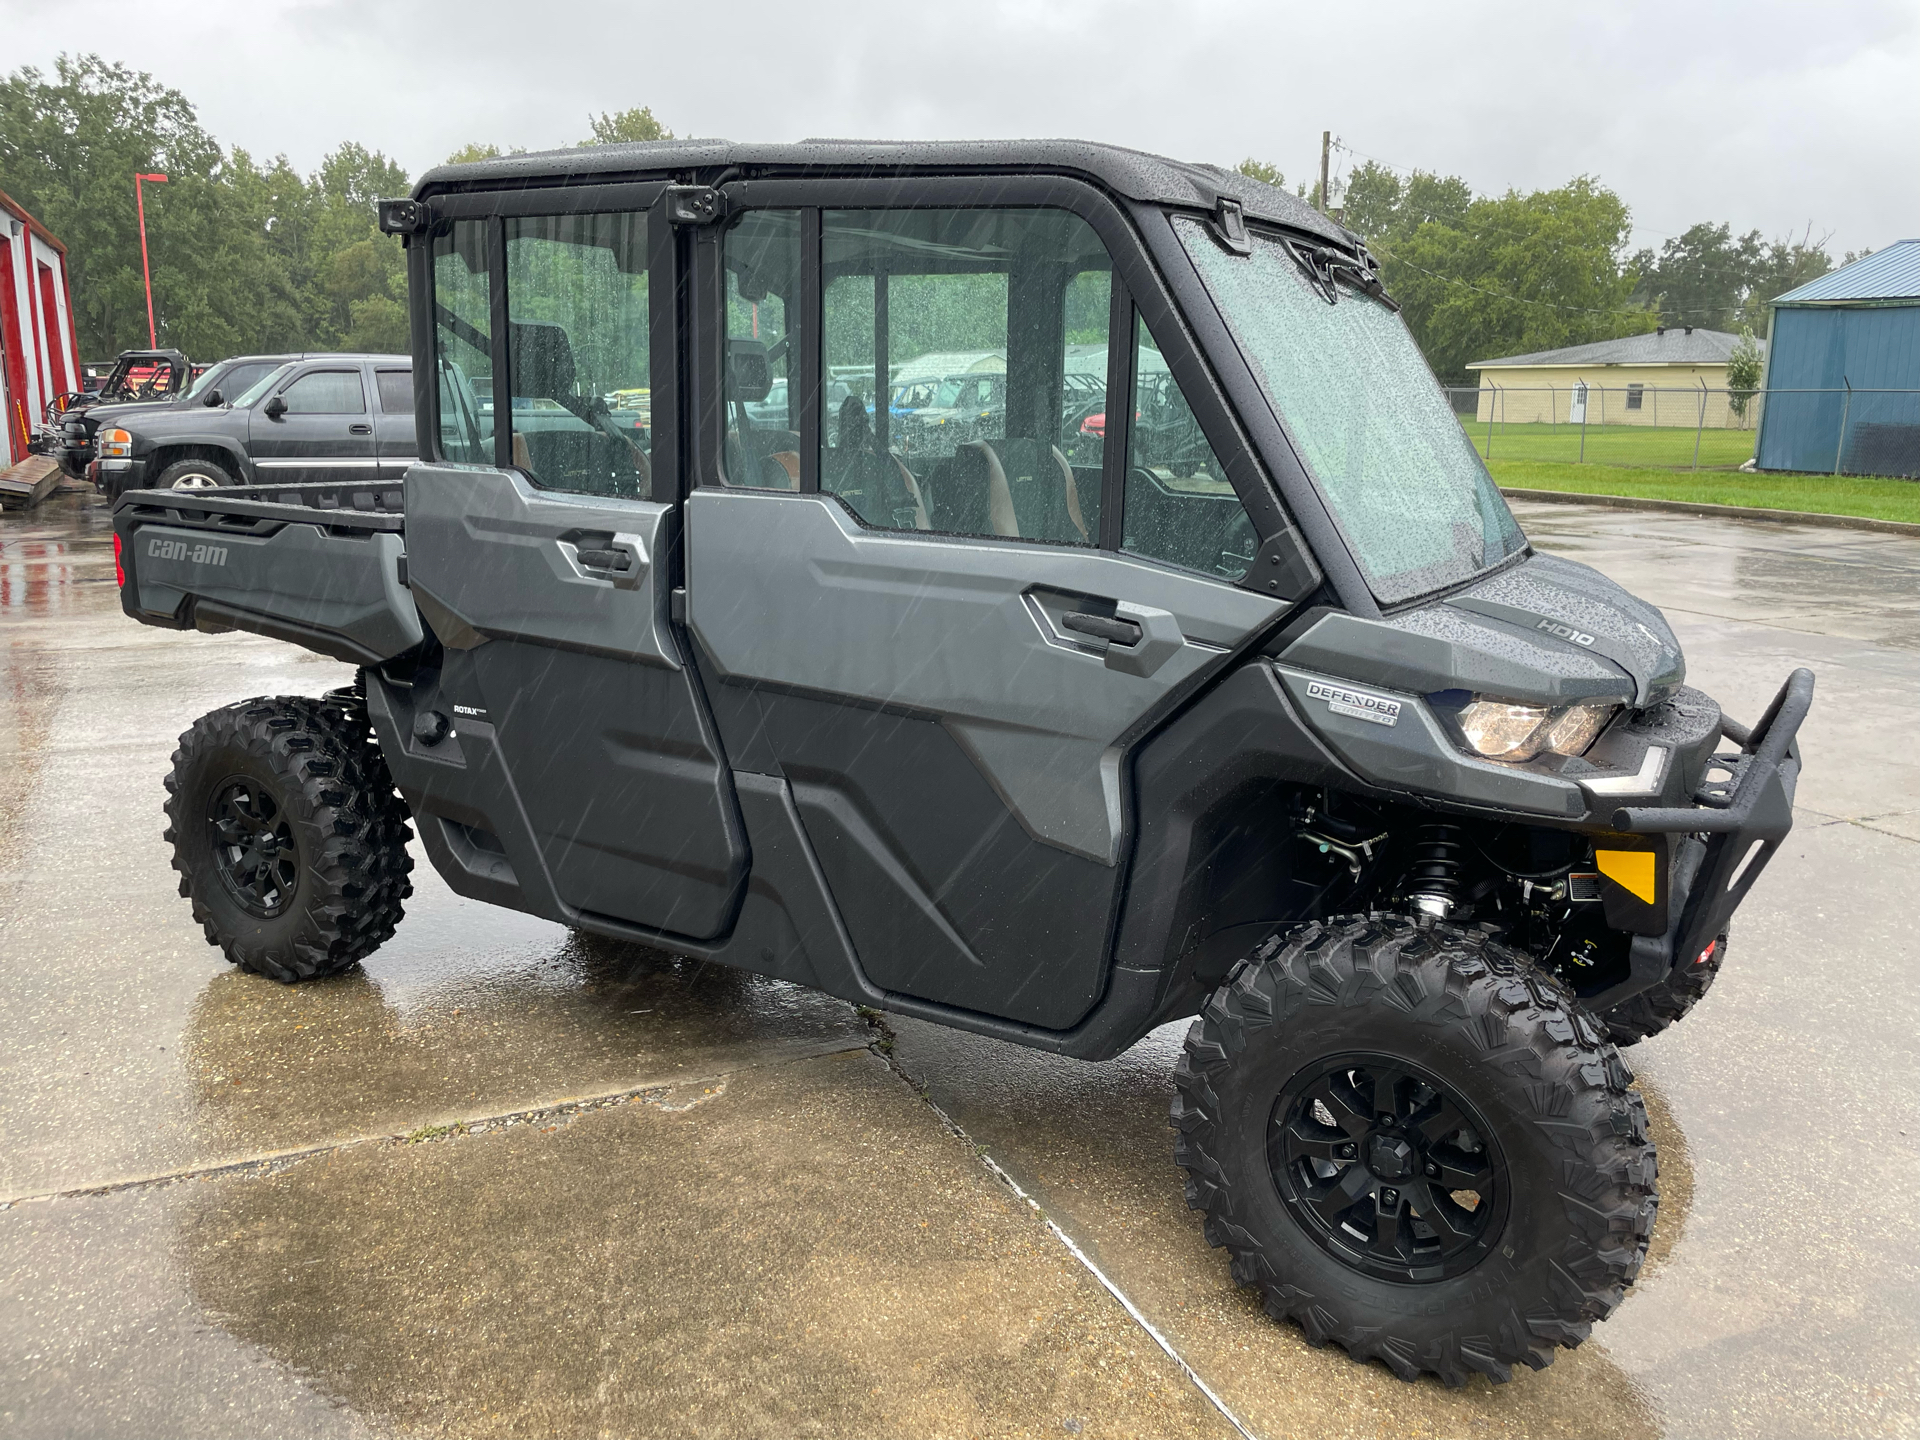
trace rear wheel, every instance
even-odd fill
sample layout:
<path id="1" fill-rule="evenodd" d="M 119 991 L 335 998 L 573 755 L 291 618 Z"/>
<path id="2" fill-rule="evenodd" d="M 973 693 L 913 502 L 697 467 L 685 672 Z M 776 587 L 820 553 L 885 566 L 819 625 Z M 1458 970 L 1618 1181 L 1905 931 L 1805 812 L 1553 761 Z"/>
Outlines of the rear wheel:
<path id="1" fill-rule="evenodd" d="M 1630 1074 L 1596 1024 L 1557 983 L 1482 933 L 1388 916 L 1320 923 L 1262 944 L 1211 999 L 1187 1037 L 1173 1113 L 1190 1206 L 1205 1212 L 1207 1241 L 1230 1251 L 1235 1280 L 1259 1288 L 1271 1316 L 1297 1321 L 1315 1346 L 1333 1340 L 1357 1359 L 1379 1359 L 1404 1380 L 1428 1371 L 1457 1386 L 1475 1371 L 1504 1382 L 1516 1363 L 1542 1369 L 1558 1347 L 1578 1345 L 1620 1302 L 1643 1262 L 1657 1203 L 1654 1152 Z"/>
<path id="2" fill-rule="evenodd" d="M 176 462 L 160 472 L 153 483 L 153 488 L 180 490 L 213 489 L 235 485 L 236 481 L 225 468 L 214 462 L 201 459 L 187 459 Z"/>
<path id="3" fill-rule="evenodd" d="M 167 840 L 173 844 L 173 865 L 207 939 L 237 965 L 288 984 L 347 970 L 392 935 L 409 892 L 406 817 L 384 768 L 343 704 L 298 697 L 248 701 L 203 715 L 181 738 L 166 785 Z"/>

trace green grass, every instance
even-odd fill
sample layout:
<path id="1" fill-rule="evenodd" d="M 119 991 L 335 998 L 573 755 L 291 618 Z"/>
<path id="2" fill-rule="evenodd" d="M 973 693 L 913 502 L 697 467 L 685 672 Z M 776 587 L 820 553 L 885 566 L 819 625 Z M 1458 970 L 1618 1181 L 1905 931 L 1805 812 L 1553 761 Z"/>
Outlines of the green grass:
<path id="1" fill-rule="evenodd" d="M 1591 424 L 1585 427 L 1584 464 L 1596 465 L 1692 467 L 1697 433 L 1692 428 Z M 1463 420 L 1463 425 L 1481 456 L 1495 460 L 1577 462 L 1582 460 L 1582 427 L 1541 423 L 1492 424 L 1489 438 L 1489 425 Z M 1698 433 L 1701 468 L 1735 468 L 1753 456 L 1754 431 L 1710 428 Z"/>
<path id="2" fill-rule="evenodd" d="M 1920 481 L 1866 477 L 1674 471 L 1662 468 L 1630 468 L 1500 459 L 1497 450 L 1488 468 L 1502 488 L 1532 489 L 1798 511 L 1920 523 Z"/>

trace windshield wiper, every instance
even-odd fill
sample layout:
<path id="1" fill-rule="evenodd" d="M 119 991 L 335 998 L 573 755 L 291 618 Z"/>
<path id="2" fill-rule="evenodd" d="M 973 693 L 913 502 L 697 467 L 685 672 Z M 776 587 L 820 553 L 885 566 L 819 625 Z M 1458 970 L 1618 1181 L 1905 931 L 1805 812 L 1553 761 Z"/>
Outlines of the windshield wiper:
<path id="1" fill-rule="evenodd" d="M 1397 313 L 1401 307 L 1387 292 L 1377 273 L 1377 264 L 1363 247 L 1354 253 L 1328 245 L 1308 245 L 1283 235 L 1281 242 L 1317 292 L 1330 304 L 1338 303 L 1340 285 L 1343 281 Z"/>

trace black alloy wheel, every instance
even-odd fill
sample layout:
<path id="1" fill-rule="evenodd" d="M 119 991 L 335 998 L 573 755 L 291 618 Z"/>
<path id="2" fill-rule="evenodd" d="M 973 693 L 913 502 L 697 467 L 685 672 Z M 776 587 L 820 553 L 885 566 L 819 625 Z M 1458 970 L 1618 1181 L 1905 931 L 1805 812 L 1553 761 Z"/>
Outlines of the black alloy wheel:
<path id="1" fill-rule="evenodd" d="M 271 792 L 254 780 L 237 775 L 215 788 L 207 817 L 210 846 L 218 875 L 232 897 L 249 914 L 265 920 L 285 912 L 297 893 L 302 861 L 292 828 Z"/>
<path id="2" fill-rule="evenodd" d="M 182 736 L 166 781 L 166 830 L 181 888 L 206 938 L 237 965 L 286 984 L 348 971 L 392 936 L 410 892 L 407 811 L 372 735 L 363 693 L 357 688 L 320 697 L 270 697 L 227 706 L 200 717 Z"/>
<path id="3" fill-rule="evenodd" d="M 1462 1097 L 1409 1063 L 1373 1055 L 1351 1055 L 1317 1062 L 1294 1079 L 1276 1103 L 1270 1123 L 1268 1153 L 1274 1180 L 1288 1211 L 1315 1242 L 1345 1264 L 1370 1276 L 1406 1283 L 1434 1282 L 1459 1275 L 1489 1254 L 1505 1228 L 1511 1185 L 1490 1129 Z"/>
<path id="4" fill-rule="evenodd" d="M 1230 1252 L 1235 1281 L 1256 1288 L 1269 1315 L 1299 1324 L 1310 1344 L 1338 1343 L 1358 1360 L 1379 1360 L 1404 1380 L 1429 1372 L 1456 1386 L 1475 1373 L 1503 1383 L 1517 1365 L 1541 1369 L 1559 1348 L 1579 1345 L 1621 1302 L 1641 1267 L 1657 1210 L 1657 1161 L 1631 1075 L 1598 1023 L 1563 984 L 1486 931 L 1381 913 L 1302 924 L 1263 940 L 1209 999 L 1184 1042 L 1171 1117 L 1189 1205 L 1205 1214 L 1205 1240 Z"/>

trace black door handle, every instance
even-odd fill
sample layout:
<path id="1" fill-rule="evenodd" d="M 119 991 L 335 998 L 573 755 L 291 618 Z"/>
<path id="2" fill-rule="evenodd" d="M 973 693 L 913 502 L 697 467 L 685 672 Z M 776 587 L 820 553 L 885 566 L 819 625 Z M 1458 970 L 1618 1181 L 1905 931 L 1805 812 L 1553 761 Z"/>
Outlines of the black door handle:
<path id="1" fill-rule="evenodd" d="M 1132 645 L 1139 642 L 1143 633 L 1141 626 L 1131 621 L 1082 612 L 1069 612 L 1062 617 L 1061 624 L 1064 629 L 1107 640 L 1115 644 Z"/>
<path id="2" fill-rule="evenodd" d="M 372 433 L 372 428 L 370 424 L 362 423 L 349 424 L 349 433 L 356 435 L 367 435 Z"/>
<path id="3" fill-rule="evenodd" d="M 584 568 L 590 568 L 624 572 L 629 569 L 631 562 L 628 552 L 623 550 L 601 549 L 580 549 L 576 551 L 580 565 Z"/>

